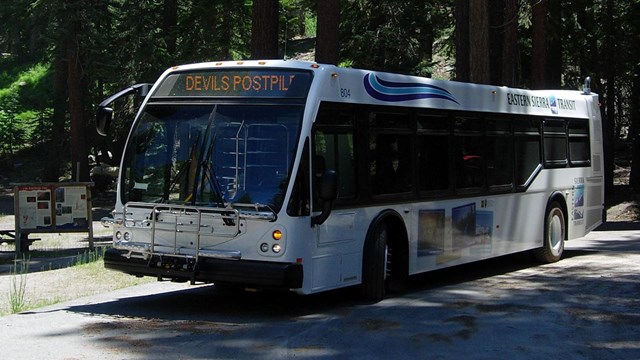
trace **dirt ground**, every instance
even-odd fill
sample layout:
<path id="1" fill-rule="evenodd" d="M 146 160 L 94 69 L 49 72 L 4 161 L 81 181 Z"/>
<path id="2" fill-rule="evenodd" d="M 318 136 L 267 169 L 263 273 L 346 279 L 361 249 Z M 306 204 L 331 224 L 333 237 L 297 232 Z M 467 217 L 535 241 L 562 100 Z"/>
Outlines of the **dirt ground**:
<path id="1" fill-rule="evenodd" d="M 614 173 L 614 183 L 615 193 L 613 197 L 607 200 L 607 222 L 634 222 L 640 220 L 640 194 L 633 192 L 629 185 L 629 167 L 620 167 L 616 166 Z"/>

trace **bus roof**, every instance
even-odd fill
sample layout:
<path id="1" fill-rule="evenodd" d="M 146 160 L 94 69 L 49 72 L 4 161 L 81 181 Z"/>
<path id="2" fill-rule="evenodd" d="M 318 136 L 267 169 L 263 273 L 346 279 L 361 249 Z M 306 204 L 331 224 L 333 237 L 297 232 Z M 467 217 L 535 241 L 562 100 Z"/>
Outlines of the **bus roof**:
<path id="1" fill-rule="evenodd" d="M 574 90 L 530 90 L 488 85 L 439 80 L 414 76 L 358 69 L 346 68 L 306 61 L 288 60 L 251 60 L 247 61 L 233 61 L 209 62 L 176 66 L 169 69 L 162 75 L 161 80 L 174 72 L 196 72 L 222 70 L 273 68 L 302 70 L 312 71 L 316 74 L 308 96 L 321 101 L 345 102 L 378 105 L 499 113 L 517 113 L 531 115 L 585 118 L 589 116 L 590 99 L 598 95 Z"/>

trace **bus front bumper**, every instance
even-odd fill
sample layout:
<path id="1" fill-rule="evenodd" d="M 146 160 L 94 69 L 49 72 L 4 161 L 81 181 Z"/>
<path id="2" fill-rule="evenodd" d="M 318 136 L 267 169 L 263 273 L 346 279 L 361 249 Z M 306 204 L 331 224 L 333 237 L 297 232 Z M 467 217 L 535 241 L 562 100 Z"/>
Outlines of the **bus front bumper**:
<path id="1" fill-rule="evenodd" d="M 271 262 L 248 260 L 230 260 L 210 258 L 200 258 L 197 264 L 193 258 L 153 255 L 146 260 L 138 257 L 127 256 L 129 252 L 125 250 L 110 249 L 105 252 L 104 259 L 105 268 L 122 272 L 137 276 L 153 276 L 164 279 L 199 281 L 240 285 L 250 287 L 277 289 L 296 289 L 302 287 L 303 275 L 303 264 Z"/>

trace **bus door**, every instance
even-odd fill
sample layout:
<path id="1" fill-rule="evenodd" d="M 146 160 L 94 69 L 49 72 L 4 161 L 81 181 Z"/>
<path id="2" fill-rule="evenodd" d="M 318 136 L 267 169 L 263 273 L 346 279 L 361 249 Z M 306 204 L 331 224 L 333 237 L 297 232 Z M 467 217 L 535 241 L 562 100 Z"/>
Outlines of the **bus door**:
<path id="1" fill-rule="evenodd" d="M 358 281 L 361 267 L 361 253 L 358 246 L 357 236 L 360 232 L 356 229 L 357 210 L 344 208 L 342 204 L 355 197 L 355 170 L 353 133 L 350 127 L 340 128 L 320 128 L 314 131 L 312 157 L 312 178 L 313 212 L 315 216 L 321 212 L 324 204 L 319 192 L 324 173 L 328 171 L 335 171 L 337 177 L 338 193 L 329 217 L 323 222 L 314 226 L 315 243 L 313 261 L 313 291 L 323 288 L 331 288 Z"/>

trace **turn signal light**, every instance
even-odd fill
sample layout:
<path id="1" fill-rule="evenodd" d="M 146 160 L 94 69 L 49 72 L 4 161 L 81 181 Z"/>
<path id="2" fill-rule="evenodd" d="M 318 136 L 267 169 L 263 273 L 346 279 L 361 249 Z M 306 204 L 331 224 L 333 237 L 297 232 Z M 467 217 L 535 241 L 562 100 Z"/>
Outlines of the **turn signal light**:
<path id="1" fill-rule="evenodd" d="M 273 230 L 272 236 L 274 240 L 279 240 L 281 239 L 283 234 L 282 233 L 280 230 L 275 230 L 274 232 Z"/>

